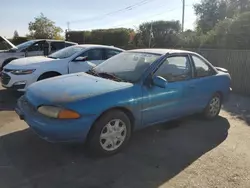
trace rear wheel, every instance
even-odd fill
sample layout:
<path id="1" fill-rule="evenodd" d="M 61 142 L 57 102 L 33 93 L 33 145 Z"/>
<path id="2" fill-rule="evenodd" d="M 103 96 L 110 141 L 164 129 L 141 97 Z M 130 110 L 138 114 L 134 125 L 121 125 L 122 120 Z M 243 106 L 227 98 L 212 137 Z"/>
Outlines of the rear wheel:
<path id="1" fill-rule="evenodd" d="M 38 81 L 50 78 L 57 76 L 61 75 L 60 74 L 55 72 L 47 72 L 49 73 L 45 73 L 40 76 L 37 81 Z"/>
<path id="2" fill-rule="evenodd" d="M 217 117 L 220 112 L 221 108 L 221 95 L 219 93 L 215 93 L 217 94 L 214 94 L 212 98 L 210 100 L 203 113 L 204 117 L 207 119 L 213 119 Z"/>
<path id="3" fill-rule="evenodd" d="M 120 151 L 125 147 L 129 140 L 131 136 L 131 124 L 129 119 L 126 114 L 121 111 L 117 110 L 113 110 L 106 113 L 100 117 L 94 125 L 94 126 L 90 133 L 88 140 L 88 148 L 90 152 L 96 156 L 107 156 L 115 154 Z"/>

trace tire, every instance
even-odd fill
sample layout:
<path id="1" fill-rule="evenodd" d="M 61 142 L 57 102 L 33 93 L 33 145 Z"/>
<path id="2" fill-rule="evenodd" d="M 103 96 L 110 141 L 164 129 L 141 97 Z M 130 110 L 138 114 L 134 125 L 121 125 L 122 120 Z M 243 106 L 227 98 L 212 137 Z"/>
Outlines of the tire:
<path id="1" fill-rule="evenodd" d="M 100 117 L 95 123 L 89 134 L 88 141 L 87 139 L 87 144 L 89 152 L 92 156 L 98 156 L 96 157 L 103 156 L 108 156 L 113 155 L 117 153 L 123 149 L 127 144 L 130 139 L 131 135 L 131 124 L 130 120 L 126 114 L 119 110 L 111 110 L 113 111 L 109 111 Z"/>
<path id="2" fill-rule="evenodd" d="M 37 81 L 39 81 L 50 78 L 57 76 L 61 75 L 60 74 L 55 72 L 47 72 L 49 73 L 45 73 L 40 76 Z"/>
<path id="3" fill-rule="evenodd" d="M 12 59 L 9 59 L 4 62 L 3 63 L 1 68 L 0 66 L 0 73 L 3 69 L 3 67 L 10 63 L 12 61 L 16 59 L 16 58 Z"/>
<path id="4" fill-rule="evenodd" d="M 221 108 L 222 100 L 221 100 L 222 98 L 220 94 L 219 93 L 215 93 L 212 98 L 211 98 L 204 111 L 203 114 L 204 117 L 209 120 L 215 119 L 219 115 Z"/>

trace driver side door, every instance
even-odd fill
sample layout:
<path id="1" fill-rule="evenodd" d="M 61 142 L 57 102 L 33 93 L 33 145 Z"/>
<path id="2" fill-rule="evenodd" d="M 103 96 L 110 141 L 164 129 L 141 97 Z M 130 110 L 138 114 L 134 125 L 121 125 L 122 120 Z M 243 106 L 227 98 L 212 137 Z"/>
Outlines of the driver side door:
<path id="1" fill-rule="evenodd" d="M 97 49 L 91 49 L 84 52 L 80 55 L 76 57 L 76 58 L 70 62 L 69 63 L 69 73 L 86 72 L 92 68 L 98 65 L 104 61 L 104 49 L 100 48 L 95 48 Z M 75 60 L 82 57 L 82 60 L 85 56 L 86 58 L 87 59 L 80 61 Z"/>
<path id="2" fill-rule="evenodd" d="M 168 57 L 160 66 L 153 75 L 152 77 L 159 76 L 165 78 L 167 81 L 165 88 L 161 88 L 152 84 L 149 86 L 144 84 L 142 88 L 143 96 L 143 103 L 142 114 L 143 118 L 142 125 L 147 126 L 153 124 L 167 121 L 172 119 L 177 118 L 185 114 L 185 110 L 184 106 L 185 104 L 185 100 L 183 97 L 185 93 L 185 89 L 186 85 L 189 81 L 192 76 L 192 72 L 190 63 L 187 55 L 180 56 L 176 55 L 177 56 Z"/>

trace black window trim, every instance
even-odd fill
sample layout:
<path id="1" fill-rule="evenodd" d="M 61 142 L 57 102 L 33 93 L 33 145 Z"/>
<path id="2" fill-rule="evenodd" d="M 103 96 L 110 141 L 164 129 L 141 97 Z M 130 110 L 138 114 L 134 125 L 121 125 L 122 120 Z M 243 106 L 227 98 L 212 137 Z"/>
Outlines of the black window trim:
<path id="1" fill-rule="evenodd" d="M 194 69 L 193 62 L 191 60 L 189 55 L 191 54 L 183 53 L 174 53 L 167 56 L 167 57 L 163 59 L 161 63 L 155 68 L 151 75 L 152 75 L 152 77 L 154 76 L 157 71 L 162 65 L 165 61 L 167 59 L 173 57 L 186 57 L 190 66 L 191 70 L 190 77 L 190 79 L 183 80 L 173 81 L 168 83 L 173 83 L 187 81 L 193 79 L 195 75 L 194 73 Z"/>
<path id="2" fill-rule="evenodd" d="M 190 58 L 192 62 L 194 69 L 194 77 L 195 79 L 199 78 L 203 78 L 213 76 L 217 74 L 217 70 L 210 64 L 210 62 L 201 56 L 197 54 L 189 54 L 190 56 Z M 197 77 L 197 72 L 195 64 L 193 57 L 193 56 L 197 57 L 199 59 L 207 65 L 210 69 L 211 74 L 207 75 L 208 76 Z"/>

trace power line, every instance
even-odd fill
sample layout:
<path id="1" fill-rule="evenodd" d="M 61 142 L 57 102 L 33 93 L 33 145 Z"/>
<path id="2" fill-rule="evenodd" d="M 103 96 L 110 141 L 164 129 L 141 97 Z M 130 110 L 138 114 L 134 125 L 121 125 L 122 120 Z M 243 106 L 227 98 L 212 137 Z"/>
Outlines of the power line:
<path id="1" fill-rule="evenodd" d="M 148 16 L 143 18 L 145 21 L 145 19 L 154 17 L 160 15 L 165 14 L 167 12 L 171 12 L 180 8 L 178 7 L 170 9 L 167 10 L 164 10 L 164 12 L 159 13 Z M 119 27 L 125 25 L 125 24 L 120 24 L 115 26 L 110 26 L 113 27 Z M 133 21 L 126 23 L 126 24 L 133 23 L 138 20 L 133 20 Z M 193 5 L 185 5 L 185 7 L 191 6 Z"/>
<path id="2" fill-rule="evenodd" d="M 105 14 L 90 18 L 78 20 L 74 20 L 67 23 L 74 23 L 88 21 L 95 19 L 101 19 L 105 17 L 106 16 L 110 16 L 114 14 L 116 14 L 120 12 L 129 11 L 133 9 L 144 5 L 152 1 L 155 1 L 153 0 L 143 0 L 138 2 L 134 4 L 133 4 L 121 9 L 119 9 L 115 11 L 110 12 Z"/>

